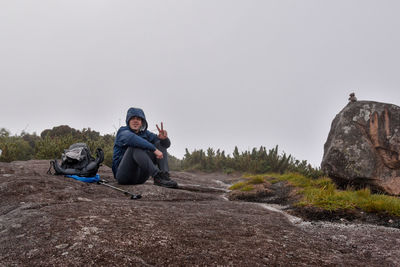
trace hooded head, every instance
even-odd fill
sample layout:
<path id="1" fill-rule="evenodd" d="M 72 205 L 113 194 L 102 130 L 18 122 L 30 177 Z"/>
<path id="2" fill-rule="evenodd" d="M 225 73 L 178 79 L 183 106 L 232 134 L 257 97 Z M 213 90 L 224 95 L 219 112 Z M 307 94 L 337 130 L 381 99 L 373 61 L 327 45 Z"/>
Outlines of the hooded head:
<path id="1" fill-rule="evenodd" d="M 129 122 L 132 117 L 138 117 L 142 119 L 142 126 L 140 130 L 140 131 L 144 131 L 147 130 L 148 125 L 146 120 L 145 115 L 142 109 L 138 108 L 131 107 L 127 112 L 126 119 L 126 124 L 129 128 Z"/>

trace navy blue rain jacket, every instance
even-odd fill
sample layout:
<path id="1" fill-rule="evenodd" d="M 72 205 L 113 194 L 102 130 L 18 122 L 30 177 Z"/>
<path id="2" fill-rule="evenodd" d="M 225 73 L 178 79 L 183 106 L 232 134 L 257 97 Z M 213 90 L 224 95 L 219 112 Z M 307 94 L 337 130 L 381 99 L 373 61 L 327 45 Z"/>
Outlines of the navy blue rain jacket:
<path id="1" fill-rule="evenodd" d="M 130 108 L 127 113 L 126 118 L 126 122 L 127 126 L 120 127 L 117 133 L 115 140 L 113 151 L 113 155 L 112 170 L 115 177 L 119 165 L 128 147 L 135 147 L 154 152 L 156 148 L 154 144 L 160 140 L 156 134 L 153 133 L 147 130 L 148 125 L 143 110 L 139 108 Z M 139 132 L 135 133 L 129 126 L 129 121 L 134 116 L 142 118 L 142 126 Z M 170 141 L 168 138 L 160 141 L 162 145 L 167 148 L 170 146 Z"/>

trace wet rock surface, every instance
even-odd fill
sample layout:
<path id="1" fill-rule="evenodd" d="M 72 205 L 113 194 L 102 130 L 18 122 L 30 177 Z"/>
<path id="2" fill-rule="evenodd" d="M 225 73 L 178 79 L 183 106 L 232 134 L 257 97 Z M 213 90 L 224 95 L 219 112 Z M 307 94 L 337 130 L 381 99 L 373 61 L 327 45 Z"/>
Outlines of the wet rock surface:
<path id="1" fill-rule="evenodd" d="M 400 107 L 391 104 L 368 101 L 359 101 L 355 102 L 351 102 L 337 114 L 332 123 L 328 137 L 324 147 L 324 156 L 321 164 L 322 170 L 335 180 L 337 184 L 344 187 L 348 185 L 361 187 L 368 186 L 375 190 L 384 192 L 393 195 L 400 195 Z"/>
<path id="2" fill-rule="evenodd" d="M 369 225 L 340 224 L 321 222 L 308 222 L 262 204 L 239 201 L 228 201 L 226 189 L 237 177 L 215 174 L 172 172 L 172 177 L 181 185 L 181 189 L 170 189 L 154 186 L 151 181 L 139 186 L 123 186 L 115 184 L 110 168 L 100 167 L 100 177 L 125 190 L 142 194 L 142 200 L 132 200 L 120 192 L 101 185 L 83 183 L 69 178 L 47 175 L 48 161 L 29 161 L 25 162 L 0 163 L 0 266 L 121 266 L 128 265 L 135 266 L 236 265 L 319 266 L 323 265 L 386 266 L 400 266 L 400 229 Z"/>

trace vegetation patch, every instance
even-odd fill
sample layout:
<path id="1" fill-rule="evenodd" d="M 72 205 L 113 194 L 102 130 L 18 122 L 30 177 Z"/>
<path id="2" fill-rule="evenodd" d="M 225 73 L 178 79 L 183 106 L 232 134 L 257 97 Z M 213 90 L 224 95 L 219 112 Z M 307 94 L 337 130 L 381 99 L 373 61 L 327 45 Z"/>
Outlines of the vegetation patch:
<path id="1" fill-rule="evenodd" d="M 323 176 L 323 172 L 318 168 L 314 168 L 304 160 L 301 161 L 294 158 L 292 155 L 284 153 L 279 153 L 278 146 L 268 149 L 262 146 L 259 149 L 255 148 L 246 151 L 240 152 L 236 145 L 232 154 L 233 155 L 226 154 L 224 150 L 209 148 L 206 151 L 201 149 L 190 152 L 186 149 L 186 152 L 181 162 L 181 168 L 184 170 L 196 170 L 210 172 L 221 171 L 227 173 L 231 173 L 235 171 L 240 172 L 246 172 L 260 174 L 274 172 L 281 174 L 288 172 L 293 172 L 300 173 L 307 177 L 316 178 Z"/>
<path id="2" fill-rule="evenodd" d="M 240 190 L 248 184 L 245 182 L 241 182 L 243 181 L 239 182 L 238 182 L 233 185 L 228 189 L 232 190 Z"/>
<path id="3" fill-rule="evenodd" d="M 236 145 L 232 154 L 226 154 L 224 150 L 209 148 L 206 150 L 195 150 L 190 153 L 187 149 L 183 159 L 179 159 L 171 155 L 168 158 L 170 169 L 176 171 L 184 170 L 189 171 L 222 172 L 229 174 L 236 172 L 242 173 L 246 172 L 259 174 L 275 172 L 281 174 L 288 172 L 293 172 L 300 173 L 307 177 L 316 178 L 323 176 L 323 172 L 318 168 L 314 168 L 305 160 L 299 161 L 289 154 L 284 153 L 279 153 L 278 146 L 268 149 L 264 146 L 250 150 L 240 151 Z M 110 134 L 102 135 L 98 132 L 88 128 L 77 130 L 66 125 L 61 125 L 42 131 L 40 135 L 23 132 L 19 135 L 12 135 L 9 131 L 4 128 L 0 128 L 0 148 L 2 151 L 0 158 L 0 162 L 9 162 L 19 160 L 42 159 L 51 159 L 60 158 L 62 152 L 72 144 L 80 142 L 85 142 L 93 153 L 97 148 L 101 148 L 104 152 L 104 164 L 108 166 L 112 166 L 112 159 L 115 134 Z"/>
<path id="4" fill-rule="evenodd" d="M 44 130 L 39 136 L 35 133 L 31 134 L 23 132 L 19 135 L 11 135 L 11 133 L 4 128 L 0 128 L 0 148 L 2 152 L 0 156 L 0 162 L 10 162 L 19 160 L 44 159 L 49 160 L 60 159 L 62 153 L 72 144 L 80 142 L 86 143 L 93 154 L 96 150 L 96 148 L 101 148 L 104 152 L 104 164 L 110 167 L 112 166 L 113 147 L 115 138 L 115 134 L 109 134 L 101 135 L 100 133 L 89 128 L 85 128 L 81 130 L 77 130 L 66 125 L 63 125 Z M 170 170 L 180 170 L 180 160 L 173 156 L 168 156 Z"/>
<path id="5" fill-rule="evenodd" d="M 309 210 L 313 208 L 320 211 L 335 212 L 347 212 L 351 213 L 357 210 L 369 213 L 383 214 L 391 216 L 400 217 L 400 198 L 381 194 L 372 194 L 369 188 L 354 190 L 350 188 L 346 190 L 341 190 L 337 189 L 335 184 L 329 178 L 325 177 L 316 179 L 312 179 L 296 173 L 283 174 L 245 175 L 245 180 L 231 186 L 230 190 L 242 190 L 249 185 L 263 183 L 268 184 L 268 188 L 274 187 L 275 184 L 284 182 L 293 187 L 296 196 L 288 194 L 288 196 L 293 198 L 293 206 L 297 208 L 305 208 Z"/>
<path id="6" fill-rule="evenodd" d="M 253 176 L 248 176 L 247 178 L 245 177 L 246 180 L 245 181 L 241 181 L 236 183 L 229 188 L 231 190 L 250 191 L 256 188 L 252 185 L 262 184 L 266 182 L 266 178 L 262 175 L 255 175 Z"/>

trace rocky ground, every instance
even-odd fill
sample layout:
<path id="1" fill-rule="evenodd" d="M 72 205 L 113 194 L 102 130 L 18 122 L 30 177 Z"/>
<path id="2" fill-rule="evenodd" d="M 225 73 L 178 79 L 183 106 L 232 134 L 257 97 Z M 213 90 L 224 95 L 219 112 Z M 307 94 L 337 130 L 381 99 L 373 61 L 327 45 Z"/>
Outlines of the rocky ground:
<path id="1" fill-rule="evenodd" d="M 258 266 L 262 265 L 293 266 L 333 266 L 342 265 L 365 266 L 400 266 L 400 229 L 367 224 L 337 223 L 315 221 L 311 222 L 292 216 L 279 208 L 267 204 L 243 201 L 228 201 L 227 188 L 237 177 L 220 174 L 173 172 L 172 176 L 181 185 L 181 189 L 170 189 L 154 186 L 151 181 L 139 186 L 120 186 L 115 183 L 109 168 L 103 166 L 100 171 L 101 178 L 110 181 L 110 184 L 142 195 L 141 200 L 133 200 L 117 191 L 102 185 L 84 183 L 68 178 L 46 174 L 49 161 L 35 161 L 0 163 L 0 266 L 132 266 L 189 265 Z"/>

